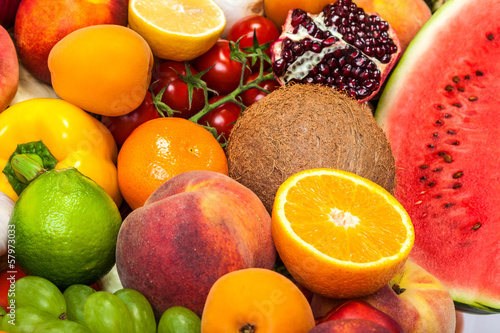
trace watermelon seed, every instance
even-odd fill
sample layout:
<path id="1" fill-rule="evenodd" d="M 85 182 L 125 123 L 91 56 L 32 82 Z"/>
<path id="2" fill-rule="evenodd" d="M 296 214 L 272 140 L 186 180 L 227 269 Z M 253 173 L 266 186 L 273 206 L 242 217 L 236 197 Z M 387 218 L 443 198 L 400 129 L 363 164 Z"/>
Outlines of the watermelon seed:
<path id="1" fill-rule="evenodd" d="M 451 144 L 457 146 L 460 144 L 458 141 L 457 141 L 456 141 Z"/>
<path id="2" fill-rule="evenodd" d="M 424 169 L 428 168 L 428 165 L 422 165 L 421 164 L 420 169 Z"/>
<path id="3" fill-rule="evenodd" d="M 457 76 L 455 76 L 452 78 L 453 82 L 458 83 L 460 80 L 461 79 Z"/>
<path id="4" fill-rule="evenodd" d="M 419 201 L 414 204 L 417 205 L 418 205 L 422 203 L 424 201 Z"/>
<path id="5" fill-rule="evenodd" d="M 440 104 L 439 104 L 435 107 L 439 110 L 443 110 L 444 108 L 444 106 Z"/>
<path id="6" fill-rule="evenodd" d="M 469 80 L 470 79 L 470 75 L 465 75 L 464 78 L 465 80 Z"/>
<path id="7" fill-rule="evenodd" d="M 433 137 L 436 138 L 438 137 L 438 133 L 433 133 Z"/>
<path id="8" fill-rule="evenodd" d="M 478 97 L 472 96 L 467 99 L 472 102 L 479 100 L 478 99 Z"/>
<path id="9" fill-rule="evenodd" d="M 438 172 L 442 171 L 442 168 L 437 168 L 432 171 L 434 172 Z"/>
<path id="10" fill-rule="evenodd" d="M 457 90 L 461 92 L 464 92 L 466 90 L 462 87 L 458 87 Z"/>
<path id="11" fill-rule="evenodd" d="M 484 73 L 480 71 L 476 71 L 475 75 L 476 74 L 478 76 L 483 76 L 484 74 Z"/>
<path id="12" fill-rule="evenodd" d="M 454 203 L 446 203 L 448 204 L 444 204 L 444 208 L 448 208 L 454 206 Z"/>
<path id="13" fill-rule="evenodd" d="M 487 37 L 488 40 L 490 41 L 494 39 L 494 38 L 493 34 L 488 34 Z"/>
<path id="14" fill-rule="evenodd" d="M 455 135 L 456 133 L 457 132 L 453 130 L 448 130 L 446 133 L 451 135 Z"/>
<path id="15" fill-rule="evenodd" d="M 463 176 L 463 171 L 459 171 L 455 173 L 454 172 L 453 177 L 454 179 L 461 178 L 459 177 Z"/>
<path id="16" fill-rule="evenodd" d="M 424 181 L 428 179 L 424 176 L 423 175 L 420 179 L 420 181 Z"/>
<path id="17" fill-rule="evenodd" d="M 433 187 L 435 184 L 435 182 L 432 182 L 428 184 L 429 187 Z"/>
<path id="18" fill-rule="evenodd" d="M 448 163 L 451 163 L 452 161 L 452 157 L 448 154 L 444 152 L 440 152 L 439 151 L 438 156 L 443 157 L 444 161 Z"/>
<path id="19" fill-rule="evenodd" d="M 444 117 L 446 118 L 450 118 L 453 117 L 449 114 L 445 114 Z"/>
<path id="20" fill-rule="evenodd" d="M 452 105 L 458 108 L 461 108 L 461 104 L 459 103 L 453 103 Z"/>
<path id="21" fill-rule="evenodd" d="M 430 144 L 426 147 L 433 149 L 431 148 L 435 148 L 435 146 Z"/>
<path id="22" fill-rule="evenodd" d="M 462 184 L 461 183 L 457 183 L 453 185 L 453 189 L 458 189 L 462 187 Z"/>
<path id="23" fill-rule="evenodd" d="M 447 85 L 445 88 L 445 90 L 449 92 L 453 90 L 453 87 L 451 85 Z"/>
<path id="24" fill-rule="evenodd" d="M 481 224 L 482 223 L 478 222 L 474 224 L 472 228 L 473 232 L 474 231 L 478 230 L 481 226 Z"/>
<path id="25" fill-rule="evenodd" d="M 441 195 L 437 195 L 433 198 L 439 199 L 443 196 Z"/>
<path id="26" fill-rule="evenodd" d="M 434 123 L 436 123 L 436 125 L 440 126 L 444 123 L 440 120 L 438 120 Z"/>

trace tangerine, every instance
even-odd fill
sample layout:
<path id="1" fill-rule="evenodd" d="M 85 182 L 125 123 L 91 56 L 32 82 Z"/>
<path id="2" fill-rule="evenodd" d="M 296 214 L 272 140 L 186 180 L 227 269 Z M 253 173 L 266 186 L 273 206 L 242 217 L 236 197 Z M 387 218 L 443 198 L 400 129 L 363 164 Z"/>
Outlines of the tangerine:
<path id="1" fill-rule="evenodd" d="M 228 169 L 227 160 L 224 151 L 218 142 L 210 132 L 198 124 L 182 118 L 170 117 L 152 119 L 142 124 L 134 130 L 124 143 L 119 153 L 117 166 L 118 170 L 118 181 L 120 189 L 126 201 L 133 210 L 143 206 L 147 199 L 159 186 L 172 177 L 185 171 L 204 170 L 219 172 L 228 175 Z"/>

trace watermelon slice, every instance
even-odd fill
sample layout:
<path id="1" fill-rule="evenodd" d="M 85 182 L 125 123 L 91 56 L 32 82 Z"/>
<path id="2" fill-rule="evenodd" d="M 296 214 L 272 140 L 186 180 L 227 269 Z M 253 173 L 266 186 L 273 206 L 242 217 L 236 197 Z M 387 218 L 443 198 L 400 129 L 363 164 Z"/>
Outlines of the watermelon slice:
<path id="1" fill-rule="evenodd" d="M 481 313 L 500 312 L 500 19 L 500 0 L 450 0 L 435 13 L 412 42 L 389 80 L 378 104 L 375 116 L 386 132 L 394 152 L 397 169 L 397 187 L 395 195 L 407 210 L 415 226 L 416 240 L 411 256 L 418 263 L 448 286 L 458 310 Z"/>

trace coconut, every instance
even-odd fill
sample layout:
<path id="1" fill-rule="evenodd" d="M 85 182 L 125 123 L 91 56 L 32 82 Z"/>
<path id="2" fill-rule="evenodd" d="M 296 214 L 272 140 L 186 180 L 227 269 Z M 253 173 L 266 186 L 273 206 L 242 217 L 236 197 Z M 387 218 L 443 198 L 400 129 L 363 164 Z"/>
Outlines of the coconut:
<path id="1" fill-rule="evenodd" d="M 390 145 L 382 129 L 375 120 L 369 107 L 354 100 L 343 93 L 328 87 L 314 84 L 296 84 L 289 86 L 281 87 L 247 108 L 236 122 L 229 137 L 226 150 L 230 176 L 250 189 L 261 199 L 267 209 L 271 213 L 276 193 L 280 185 L 290 176 L 303 170 L 317 168 L 332 168 L 351 172 L 373 181 L 393 194 L 395 185 L 395 164 Z"/>

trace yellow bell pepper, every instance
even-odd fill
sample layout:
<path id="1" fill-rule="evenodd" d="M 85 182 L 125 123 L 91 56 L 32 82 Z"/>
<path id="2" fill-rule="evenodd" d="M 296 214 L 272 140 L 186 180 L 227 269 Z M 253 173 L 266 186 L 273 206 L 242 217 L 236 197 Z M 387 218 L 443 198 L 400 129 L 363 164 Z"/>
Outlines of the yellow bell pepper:
<path id="1" fill-rule="evenodd" d="M 112 198 L 119 207 L 123 200 L 118 185 L 116 164 L 117 154 L 117 146 L 109 130 L 100 122 L 78 107 L 63 100 L 46 98 L 35 98 L 14 104 L 0 114 L 0 171 L 4 170 L 7 163 L 19 144 L 24 144 L 41 140 L 57 161 L 54 169 L 61 169 L 69 167 L 76 167 L 81 173 L 98 183 Z M 17 195 L 5 174 L 0 173 L 0 191 L 5 193 L 14 200 L 18 199 Z"/>

